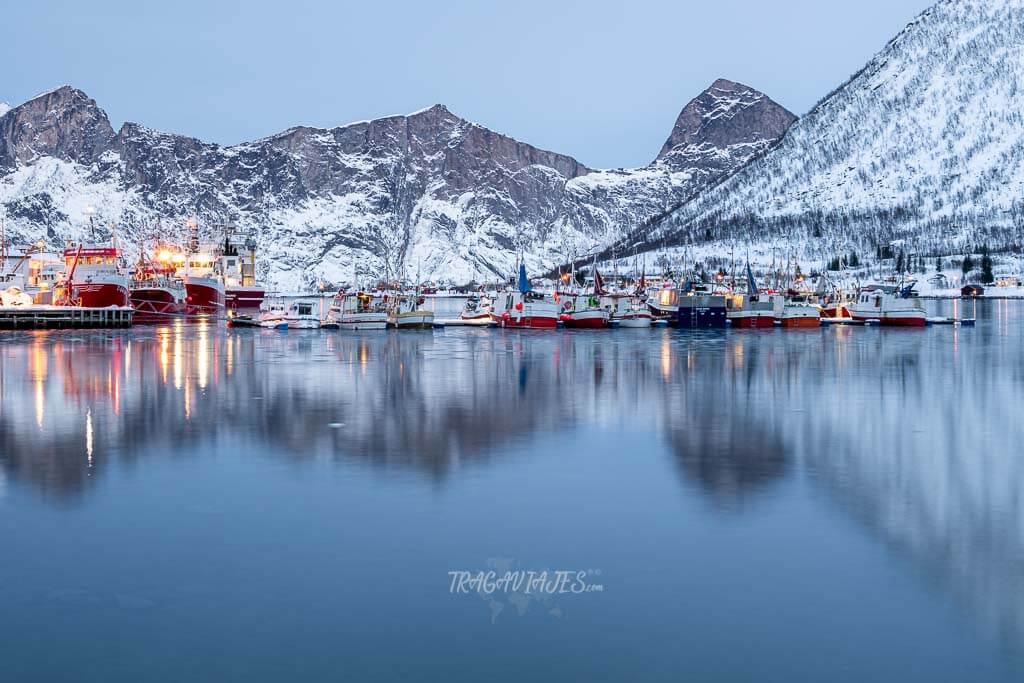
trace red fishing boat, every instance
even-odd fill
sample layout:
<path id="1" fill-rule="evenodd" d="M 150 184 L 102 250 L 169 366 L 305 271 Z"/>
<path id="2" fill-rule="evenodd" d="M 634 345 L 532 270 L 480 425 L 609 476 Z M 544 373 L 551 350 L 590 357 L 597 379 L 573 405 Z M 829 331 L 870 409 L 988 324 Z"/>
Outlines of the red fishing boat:
<path id="1" fill-rule="evenodd" d="M 69 244 L 64 251 L 65 277 L 59 295 L 54 297 L 55 303 L 78 306 L 100 308 L 115 306 L 126 307 L 130 305 L 129 278 L 123 267 L 120 249 L 112 245 L 79 245 Z"/>
<path id="2" fill-rule="evenodd" d="M 493 302 L 492 317 L 501 327 L 539 329 L 553 329 L 557 327 L 559 317 L 557 305 L 552 298 L 533 291 L 526 275 L 525 265 L 520 263 L 518 290 L 499 293 Z"/>
<path id="3" fill-rule="evenodd" d="M 265 288 L 257 283 L 255 274 L 256 242 L 251 235 L 246 237 L 244 243 L 239 243 L 232 229 L 228 228 L 225 234 L 225 238 L 218 257 L 219 269 L 223 276 L 225 288 L 225 304 L 230 315 L 257 316 L 265 297 Z"/>
<path id="4" fill-rule="evenodd" d="M 760 293 L 749 262 L 747 268 L 747 295 L 733 294 L 727 298 L 727 319 L 734 328 L 747 329 L 774 328 L 775 323 L 775 315 L 774 306 L 770 295 Z"/>
<path id="5" fill-rule="evenodd" d="M 168 322 L 184 316 L 187 310 L 187 292 L 183 281 L 174 275 L 175 267 L 169 259 L 160 260 L 158 250 L 158 258 L 154 260 L 140 259 L 131 284 L 130 297 L 132 307 L 136 310 L 133 319 L 136 324 L 155 324 Z"/>

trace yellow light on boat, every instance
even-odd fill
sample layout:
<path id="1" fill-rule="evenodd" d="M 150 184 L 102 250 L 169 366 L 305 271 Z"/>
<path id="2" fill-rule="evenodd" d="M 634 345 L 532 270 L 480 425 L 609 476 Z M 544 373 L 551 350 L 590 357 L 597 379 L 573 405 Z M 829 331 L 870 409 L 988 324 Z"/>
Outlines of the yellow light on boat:
<path id="1" fill-rule="evenodd" d="M 169 250 L 163 250 L 158 254 L 158 259 L 165 262 L 170 260 L 172 255 Z"/>
<path id="2" fill-rule="evenodd" d="M 173 261 L 176 263 L 182 263 L 186 260 L 184 254 L 180 254 L 175 254 L 173 257 Z"/>

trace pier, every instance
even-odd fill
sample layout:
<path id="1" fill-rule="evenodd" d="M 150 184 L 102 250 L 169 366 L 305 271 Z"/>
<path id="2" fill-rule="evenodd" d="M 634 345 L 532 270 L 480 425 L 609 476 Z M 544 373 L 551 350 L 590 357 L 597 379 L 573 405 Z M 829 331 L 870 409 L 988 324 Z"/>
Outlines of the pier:
<path id="1" fill-rule="evenodd" d="M 18 307 L 0 307 L 0 329 L 76 329 L 99 328 L 127 328 L 132 326 L 134 309 L 127 307 L 92 308 L 68 306 L 20 306 Z"/>

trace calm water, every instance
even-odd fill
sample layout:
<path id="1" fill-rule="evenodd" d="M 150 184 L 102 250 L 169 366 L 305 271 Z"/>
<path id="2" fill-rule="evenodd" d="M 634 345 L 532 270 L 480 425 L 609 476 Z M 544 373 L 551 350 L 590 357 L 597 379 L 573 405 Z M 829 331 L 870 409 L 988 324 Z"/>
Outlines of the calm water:
<path id="1" fill-rule="evenodd" d="M 385 680 L 1012 681 L 1024 678 L 1024 303 L 979 303 L 977 328 L 913 330 L 839 329 L 691 334 L 668 331 L 525 333 L 458 329 L 432 333 L 285 333 L 188 326 L 117 333 L 0 333 L 0 679 L 7 681 L 182 681 Z M 451 594 L 450 570 L 580 570 L 600 590 L 579 594 Z"/>

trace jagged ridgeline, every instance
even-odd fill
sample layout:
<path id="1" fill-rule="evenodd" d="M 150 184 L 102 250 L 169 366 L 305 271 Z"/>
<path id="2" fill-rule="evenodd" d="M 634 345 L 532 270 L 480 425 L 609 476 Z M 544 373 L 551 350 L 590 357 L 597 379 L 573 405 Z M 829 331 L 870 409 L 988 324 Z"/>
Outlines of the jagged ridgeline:
<path id="1" fill-rule="evenodd" d="M 702 248 L 728 253 L 729 246 L 780 244 L 803 259 L 825 263 L 838 254 L 871 253 L 877 245 L 906 239 L 906 251 L 925 255 L 963 253 L 986 243 L 997 249 L 1020 245 L 1024 220 L 1024 4 L 1021 0 L 948 0 L 935 5 L 912 22 L 859 72 L 796 123 L 774 150 L 672 212 L 619 247 L 648 249 L 666 245 L 706 245 Z"/>
<path id="2" fill-rule="evenodd" d="M 596 171 L 567 156 L 541 150 L 465 120 L 440 105 L 406 116 L 395 116 L 328 129 L 298 127 L 259 141 L 224 147 L 127 123 L 115 132 L 103 110 L 84 93 L 66 85 L 0 115 L 0 211 L 5 212 L 9 238 L 34 241 L 44 236 L 52 242 L 83 235 L 85 207 L 95 207 L 101 225 L 116 222 L 121 240 L 130 248 L 156 237 L 181 235 L 186 217 L 197 216 L 207 225 L 231 223 L 258 236 L 261 274 L 271 286 L 299 290 L 319 280 L 338 282 L 350 279 L 356 266 L 367 276 L 395 275 L 460 283 L 501 279 L 513 272 L 518 253 L 524 253 L 531 272 L 541 272 L 614 242 L 762 153 L 776 143 L 796 118 L 763 94 L 740 84 L 719 80 L 684 108 L 657 159 L 639 169 Z"/>

